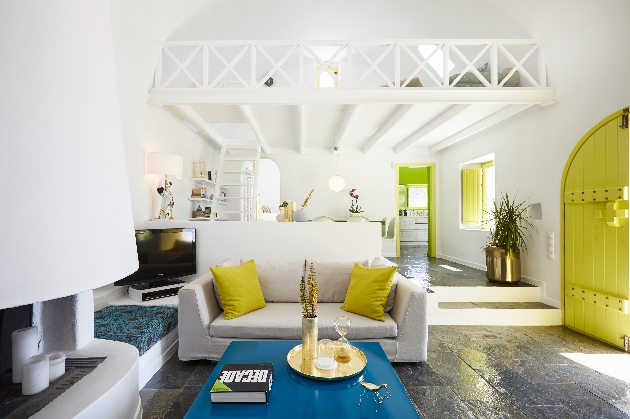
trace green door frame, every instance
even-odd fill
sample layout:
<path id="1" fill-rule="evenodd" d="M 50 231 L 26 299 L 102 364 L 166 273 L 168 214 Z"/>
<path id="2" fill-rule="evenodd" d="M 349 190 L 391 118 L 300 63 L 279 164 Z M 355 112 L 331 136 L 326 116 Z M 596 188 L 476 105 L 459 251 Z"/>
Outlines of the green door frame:
<path id="1" fill-rule="evenodd" d="M 430 257 L 436 257 L 436 209 L 437 205 L 436 198 L 436 163 L 395 163 L 395 203 L 396 213 L 398 213 L 399 204 L 398 197 L 399 173 L 399 168 L 404 167 L 427 167 L 430 171 L 430 199 L 429 222 L 429 231 L 428 250 L 427 255 Z M 396 241 L 396 256 L 400 258 L 400 228 L 397 228 Z"/>

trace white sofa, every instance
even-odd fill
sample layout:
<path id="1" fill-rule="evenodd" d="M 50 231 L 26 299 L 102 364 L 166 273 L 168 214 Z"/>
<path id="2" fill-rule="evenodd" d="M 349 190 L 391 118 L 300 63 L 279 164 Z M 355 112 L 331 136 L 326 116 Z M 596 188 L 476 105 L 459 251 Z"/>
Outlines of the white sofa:
<path id="1" fill-rule="evenodd" d="M 259 279 L 266 302 L 265 307 L 231 320 L 225 320 L 211 272 L 205 274 L 183 287 L 179 292 L 179 359 L 184 360 L 208 359 L 219 360 L 231 341 L 240 340 L 301 339 L 301 306 L 299 298 L 299 283 L 302 275 L 308 274 L 308 268 L 313 261 L 315 267 L 319 293 L 317 309 L 319 338 L 337 339 L 339 335 L 334 331 L 333 322 L 337 316 L 344 315 L 351 319 L 352 326 L 347 338 L 351 341 L 375 341 L 380 343 L 391 362 L 415 362 L 426 361 L 428 336 L 427 315 L 427 293 L 423 288 L 397 273 L 388 300 L 384 322 L 341 310 L 340 306 L 343 302 L 350 279 L 350 274 L 355 262 L 327 262 L 302 260 L 283 262 L 257 262 Z M 384 258 L 376 258 L 371 266 L 388 264 Z M 368 267 L 368 261 L 355 261 Z"/>

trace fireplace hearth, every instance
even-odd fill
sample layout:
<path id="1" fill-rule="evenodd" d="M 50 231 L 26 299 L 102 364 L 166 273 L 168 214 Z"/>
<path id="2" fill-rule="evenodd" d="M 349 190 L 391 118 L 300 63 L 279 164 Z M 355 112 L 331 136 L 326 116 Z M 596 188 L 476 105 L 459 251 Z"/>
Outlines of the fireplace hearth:
<path id="1" fill-rule="evenodd" d="M 104 357 L 93 357 L 89 358 L 66 358 L 66 373 L 50 384 L 47 389 L 35 395 L 29 396 L 22 395 L 21 388 L 21 384 L 16 384 L 12 383 L 10 373 L 4 374 L 0 379 L 0 417 L 7 419 L 26 419 L 32 416 L 41 410 L 47 405 L 91 372 L 107 358 Z"/>

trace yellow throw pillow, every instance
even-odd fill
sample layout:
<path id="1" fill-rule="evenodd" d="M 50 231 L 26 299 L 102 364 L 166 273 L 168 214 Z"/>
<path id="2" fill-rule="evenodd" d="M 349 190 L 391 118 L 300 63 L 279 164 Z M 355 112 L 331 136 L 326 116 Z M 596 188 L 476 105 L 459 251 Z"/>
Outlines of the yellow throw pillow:
<path id="1" fill-rule="evenodd" d="M 259 281 L 256 266 L 254 260 L 252 259 L 239 266 L 223 267 L 218 266 L 210 268 L 219 292 L 223 305 L 225 319 L 229 320 L 266 306 L 264 298 Z"/>
<path id="2" fill-rule="evenodd" d="M 397 267 L 371 268 L 367 268 L 355 263 L 352 273 L 349 287 L 345 298 L 344 305 L 340 307 L 345 311 L 365 316 L 380 321 L 385 321 L 385 314 L 384 309 L 394 276 L 396 272 Z"/>

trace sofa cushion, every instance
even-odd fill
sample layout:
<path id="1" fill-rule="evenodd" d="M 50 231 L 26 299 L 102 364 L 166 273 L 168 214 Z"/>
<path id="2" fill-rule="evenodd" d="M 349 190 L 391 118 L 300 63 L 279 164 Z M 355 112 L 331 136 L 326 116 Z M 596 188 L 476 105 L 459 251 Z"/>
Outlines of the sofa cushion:
<path id="1" fill-rule="evenodd" d="M 217 282 L 213 280 L 213 289 L 215 297 L 218 303 L 222 310 L 223 310 L 223 303 L 218 289 Z M 221 267 L 238 266 L 238 263 L 229 258 L 223 261 L 221 265 L 217 265 Z"/>
<path id="2" fill-rule="evenodd" d="M 341 262 L 329 262 L 306 259 L 306 270 L 310 270 L 310 264 L 313 263 L 315 268 L 316 280 L 318 288 L 318 302 L 327 303 L 341 303 L 344 301 L 350 281 L 353 268 L 355 263 L 357 263 L 365 267 L 369 267 L 369 260 Z"/>
<path id="3" fill-rule="evenodd" d="M 395 301 L 396 289 L 398 280 L 396 275 L 394 275 L 389 293 L 387 299 L 384 310 L 386 313 L 392 310 Z M 381 256 L 376 256 L 370 265 L 370 268 L 383 267 L 388 267 L 392 266 L 397 267 L 396 264 Z"/>
<path id="4" fill-rule="evenodd" d="M 305 259 L 301 259 L 290 261 L 268 261 L 268 262 L 256 260 L 256 264 L 258 275 L 264 298 L 266 302 L 300 302 L 300 289 L 299 291 L 301 277 L 305 275 Z M 246 262 L 241 259 L 241 263 Z"/>
<path id="5" fill-rule="evenodd" d="M 212 267 L 210 268 L 215 279 L 224 308 L 223 317 L 228 320 L 239 317 L 249 312 L 265 307 L 265 303 L 261 288 L 258 279 L 256 265 L 253 259 L 239 266 L 231 267 Z"/>
<path id="6" fill-rule="evenodd" d="M 210 324 L 209 333 L 211 337 L 250 339 L 301 339 L 301 324 L 302 318 L 301 307 L 300 303 L 270 303 L 263 308 L 228 321 L 222 313 Z M 386 313 L 384 322 L 377 321 L 366 317 L 341 310 L 338 303 L 322 303 L 317 305 L 319 339 L 338 339 L 339 337 L 333 326 L 334 318 L 344 315 L 351 319 L 351 328 L 347 336 L 348 340 L 387 338 L 393 338 L 397 336 L 397 323 Z"/>
<path id="7" fill-rule="evenodd" d="M 380 321 L 384 321 L 385 317 L 384 308 L 391 287 L 392 279 L 396 272 L 396 267 L 389 267 L 367 268 L 355 263 L 350 283 L 342 308 L 342 310 L 353 313 L 358 314 Z"/>

